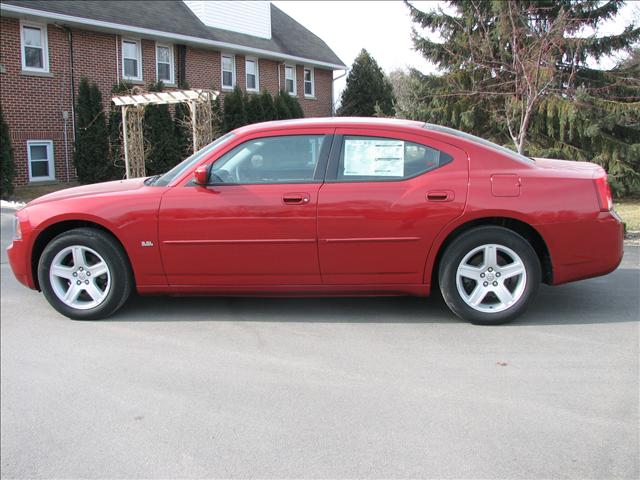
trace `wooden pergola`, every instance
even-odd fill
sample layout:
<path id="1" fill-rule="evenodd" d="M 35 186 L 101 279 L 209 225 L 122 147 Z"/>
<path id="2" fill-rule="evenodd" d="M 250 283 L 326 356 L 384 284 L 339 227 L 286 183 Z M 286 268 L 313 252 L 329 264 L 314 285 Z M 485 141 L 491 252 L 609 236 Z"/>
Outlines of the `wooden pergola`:
<path id="1" fill-rule="evenodd" d="M 150 105 L 166 105 L 183 103 L 189 105 L 190 115 L 189 121 L 192 134 L 194 152 L 211 142 L 213 138 L 212 123 L 212 111 L 211 104 L 217 97 L 219 92 L 211 90 L 198 89 L 178 90 L 162 92 L 144 92 L 144 93 L 113 97 L 112 102 L 121 109 L 122 114 L 123 142 L 126 172 L 126 178 L 145 177 L 145 154 L 143 132 L 144 109 Z"/>

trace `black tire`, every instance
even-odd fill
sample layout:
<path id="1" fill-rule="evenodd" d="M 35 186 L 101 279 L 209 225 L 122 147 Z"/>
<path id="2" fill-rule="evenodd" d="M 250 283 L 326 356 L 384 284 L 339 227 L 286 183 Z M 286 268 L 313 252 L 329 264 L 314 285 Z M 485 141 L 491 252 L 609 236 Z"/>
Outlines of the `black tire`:
<path id="1" fill-rule="evenodd" d="M 60 234 L 48 243 L 40 258 L 38 266 L 38 276 L 40 288 L 48 302 L 60 313 L 72 319 L 79 320 L 98 320 L 108 317 L 122 307 L 130 295 L 133 288 L 133 277 L 127 257 L 119 243 L 109 234 L 93 228 L 76 228 Z M 63 302 L 56 294 L 52 285 L 49 273 L 55 257 L 66 248 L 77 245 L 91 249 L 100 255 L 109 268 L 110 274 L 109 289 L 101 303 L 92 308 L 84 309 L 75 308 Z"/>
<path id="2" fill-rule="evenodd" d="M 457 316 L 474 324 L 483 325 L 497 325 L 507 323 L 523 313 L 534 299 L 538 291 L 541 280 L 541 271 L 540 262 L 536 253 L 527 240 L 517 233 L 503 227 L 487 226 L 481 226 L 468 231 L 459 236 L 447 248 L 441 260 L 439 270 L 439 284 L 444 300 L 449 307 Z M 506 247 L 516 253 L 522 261 L 526 274 L 526 279 L 522 293 L 518 300 L 504 310 L 493 312 L 480 311 L 467 304 L 458 290 L 457 281 L 457 274 L 458 268 L 466 256 L 475 249 L 487 244 L 494 244 Z M 482 274 L 487 276 L 487 271 Z"/>

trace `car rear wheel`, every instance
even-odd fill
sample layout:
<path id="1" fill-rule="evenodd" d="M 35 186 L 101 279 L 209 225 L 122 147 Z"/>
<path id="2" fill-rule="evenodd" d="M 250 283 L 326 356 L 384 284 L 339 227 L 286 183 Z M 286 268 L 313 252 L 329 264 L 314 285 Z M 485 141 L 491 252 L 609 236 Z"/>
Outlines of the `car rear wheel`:
<path id="1" fill-rule="evenodd" d="M 533 248 L 521 235 L 502 227 L 485 226 L 469 230 L 456 239 L 446 250 L 441 260 L 439 272 L 439 281 L 444 300 L 453 312 L 461 318 L 476 324 L 491 325 L 506 323 L 521 314 L 529 305 L 537 293 L 541 278 L 540 262 Z"/>
<path id="2" fill-rule="evenodd" d="M 71 319 L 90 320 L 105 318 L 112 314 L 125 303 L 132 289 L 132 277 L 126 256 L 118 242 L 109 235 L 99 230 L 90 228 L 77 228 L 56 236 L 45 248 L 38 264 L 38 277 L 40 286 L 45 297 L 54 308 Z"/>

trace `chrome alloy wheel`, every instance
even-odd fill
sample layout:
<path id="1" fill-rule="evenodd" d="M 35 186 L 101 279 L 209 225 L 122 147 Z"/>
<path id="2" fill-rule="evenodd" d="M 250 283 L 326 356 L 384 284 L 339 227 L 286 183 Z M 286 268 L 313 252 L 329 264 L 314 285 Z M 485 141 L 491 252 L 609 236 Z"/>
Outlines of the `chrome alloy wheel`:
<path id="1" fill-rule="evenodd" d="M 525 265 L 519 255 L 509 248 L 496 244 L 486 244 L 475 248 L 465 255 L 457 268 L 456 277 L 457 290 L 464 302 L 470 307 L 478 311 L 486 313 L 495 313 L 503 311 L 515 304 L 523 295 L 527 280 Z"/>
<path id="2" fill-rule="evenodd" d="M 106 261 L 94 250 L 85 246 L 73 245 L 62 249 L 53 259 L 49 272 L 50 283 L 56 296 L 66 305 L 72 308 L 83 310 L 93 308 L 101 304 L 107 296 L 111 287 L 111 273 Z"/>

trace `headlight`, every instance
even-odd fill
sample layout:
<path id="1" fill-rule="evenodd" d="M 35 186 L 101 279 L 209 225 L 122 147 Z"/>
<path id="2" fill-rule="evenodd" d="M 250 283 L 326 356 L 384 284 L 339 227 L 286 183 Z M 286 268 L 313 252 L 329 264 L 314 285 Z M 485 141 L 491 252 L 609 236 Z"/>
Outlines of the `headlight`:
<path id="1" fill-rule="evenodd" d="M 21 240 L 22 238 L 22 234 L 21 229 L 20 222 L 17 216 L 18 215 L 14 215 L 14 234 L 13 239 L 16 240 Z"/>

